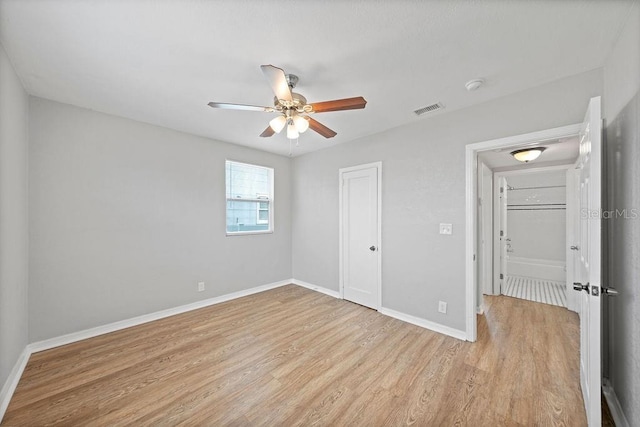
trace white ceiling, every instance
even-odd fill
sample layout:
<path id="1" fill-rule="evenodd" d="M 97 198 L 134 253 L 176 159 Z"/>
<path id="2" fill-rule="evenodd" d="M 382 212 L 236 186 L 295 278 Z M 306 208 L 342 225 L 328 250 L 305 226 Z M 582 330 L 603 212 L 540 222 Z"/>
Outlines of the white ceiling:
<path id="1" fill-rule="evenodd" d="M 364 95 L 368 102 L 364 110 L 323 113 L 314 117 L 339 133 L 329 141 L 310 131 L 302 135 L 294 156 L 486 101 L 601 66 L 625 20 L 632 0 L 449 1 L 391 0 L 386 1 L 198 0 L 164 1 L 154 0 L 0 0 L 0 39 L 29 94 L 203 136 L 287 155 L 290 146 L 283 133 L 268 139 L 258 138 L 273 113 L 215 110 L 206 105 L 212 101 L 271 106 L 273 95 L 258 66 L 271 63 L 301 77 L 296 90 L 313 102 Z M 446 109 L 417 118 L 413 110 L 440 101 Z M 474 78 L 485 78 L 486 85 L 474 92 L 466 92 L 463 83 Z"/>

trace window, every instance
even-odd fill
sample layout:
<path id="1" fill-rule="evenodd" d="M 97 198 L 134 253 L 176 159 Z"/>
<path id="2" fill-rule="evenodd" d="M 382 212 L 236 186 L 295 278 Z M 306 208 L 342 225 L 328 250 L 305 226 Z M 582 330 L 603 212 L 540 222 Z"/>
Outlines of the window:
<path id="1" fill-rule="evenodd" d="M 273 232 L 273 169 L 266 167 L 230 161 L 226 160 L 226 231 L 227 235 L 264 233 Z"/>

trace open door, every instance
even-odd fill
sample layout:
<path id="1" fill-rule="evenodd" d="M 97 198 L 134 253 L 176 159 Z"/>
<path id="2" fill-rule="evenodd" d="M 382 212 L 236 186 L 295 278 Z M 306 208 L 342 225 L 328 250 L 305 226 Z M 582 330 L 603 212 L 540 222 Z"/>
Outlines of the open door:
<path id="1" fill-rule="evenodd" d="M 507 254 L 509 241 L 507 235 L 507 178 L 501 177 L 495 180 L 495 202 L 494 206 L 495 210 L 494 221 L 493 225 L 495 236 L 493 252 L 494 256 L 493 273 L 494 271 L 493 290 L 495 295 L 500 295 L 507 286 Z"/>
<path id="2" fill-rule="evenodd" d="M 591 99 L 580 133 L 580 154 L 578 162 L 579 183 L 580 225 L 579 242 L 575 253 L 579 260 L 579 267 L 577 273 L 577 281 L 573 284 L 576 291 L 580 292 L 579 303 L 580 329 L 580 374 L 583 397 L 589 426 L 601 426 L 601 420 L 601 258 L 601 167 L 602 151 L 601 100 L 599 96 Z"/>

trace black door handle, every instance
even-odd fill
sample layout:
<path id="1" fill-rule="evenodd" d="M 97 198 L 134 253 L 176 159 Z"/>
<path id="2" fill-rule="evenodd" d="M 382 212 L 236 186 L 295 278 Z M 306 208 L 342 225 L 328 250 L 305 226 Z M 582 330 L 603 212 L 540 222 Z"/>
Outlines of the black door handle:
<path id="1" fill-rule="evenodd" d="M 376 251 L 376 247 L 374 246 L 370 246 L 369 250 L 372 251 Z"/>

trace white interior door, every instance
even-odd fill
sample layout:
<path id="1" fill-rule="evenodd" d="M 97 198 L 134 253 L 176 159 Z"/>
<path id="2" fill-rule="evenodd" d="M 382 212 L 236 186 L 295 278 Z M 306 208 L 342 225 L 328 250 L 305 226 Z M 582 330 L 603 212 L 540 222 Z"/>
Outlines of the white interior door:
<path id="1" fill-rule="evenodd" d="M 504 275 L 506 272 L 506 261 L 505 257 L 506 253 L 505 241 L 506 235 L 506 198 L 505 193 L 507 185 L 505 177 L 501 176 L 494 179 L 494 183 L 495 187 L 494 192 L 494 222 L 493 226 L 494 230 L 494 264 L 493 266 L 494 284 L 493 288 L 494 294 L 500 295 L 507 284 L 502 282 L 506 279 Z"/>
<path id="2" fill-rule="evenodd" d="M 580 210 L 580 177 L 579 160 L 574 167 L 567 170 L 566 193 L 566 266 L 567 308 L 572 311 L 579 312 L 579 300 L 580 294 L 572 291 L 574 282 L 578 282 L 580 278 L 581 263 L 579 254 L 580 242 L 581 219 Z"/>
<path id="3" fill-rule="evenodd" d="M 341 224 L 341 289 L 343 298 L 374 309 L 380 308 L 380 205 L 379 181 L 381 169 L 381 163 L 366 165 L 340 170 L 341 192 L 340 198 Z"/>
<path id="4" fill-rule="evenodd" d="M 601 241 L 601 163 L 602 147 L 601 110 L 600 97 L 591 98 L 580 134 L 580 154 L 578 165 L 580 180 L 579 184 L 580 210 L 580 243 L 577 251 L 580 262 L 578 281 L 573 288 L 580 293 L 579 311 L 580 319 L 580 363 L 581 385 L 589 426 L 601 426 L 601 420 Z"/>
<path id="5" fill-rule="evenodd" d="M 493 200 L 493 172 L 483 163 L 479 163 L 479 193 L 480 193 L 478 210 L 479 238 L 479 270 L 480 288 L 484 294 L 493 295 L 495 294 L 493 283 Z"/>

